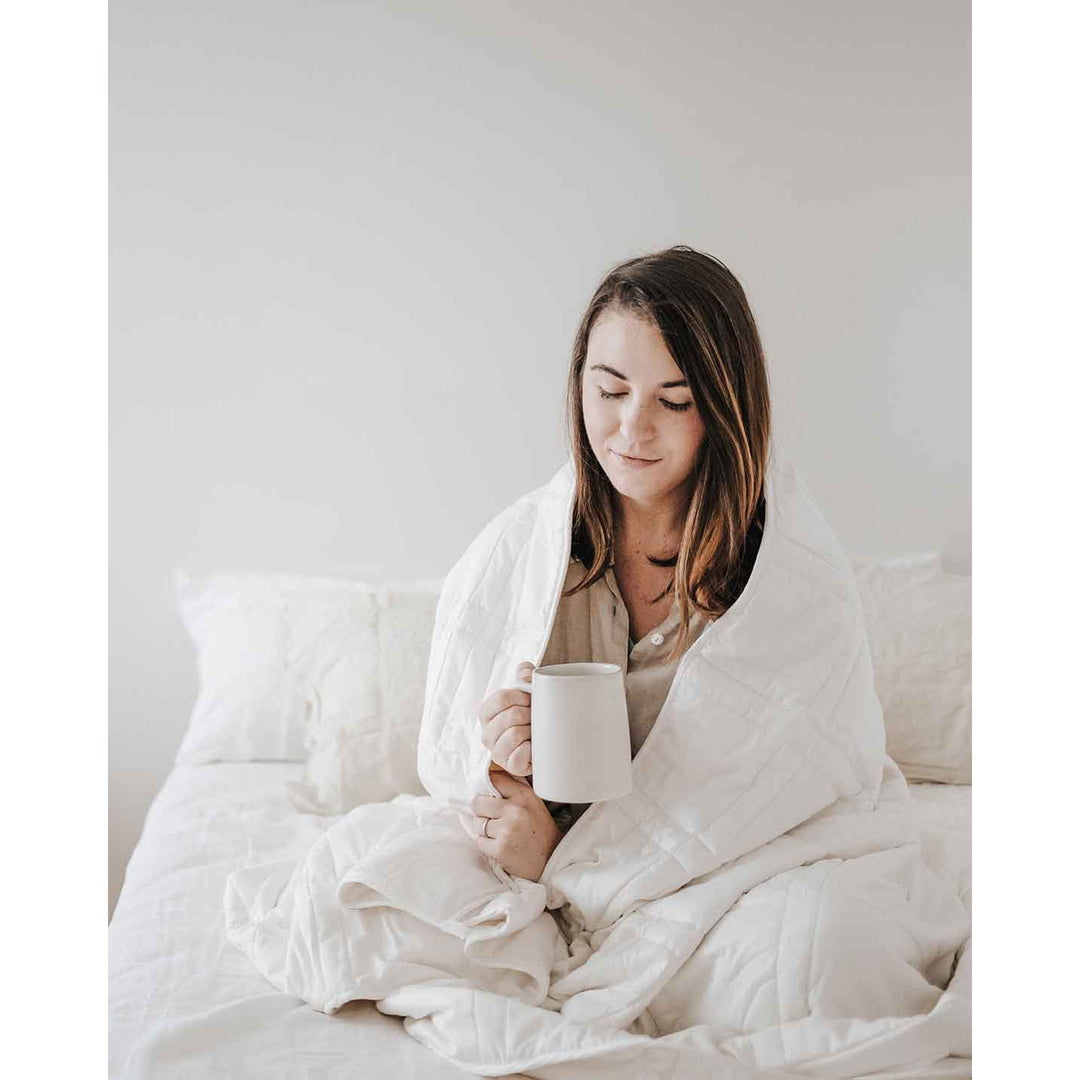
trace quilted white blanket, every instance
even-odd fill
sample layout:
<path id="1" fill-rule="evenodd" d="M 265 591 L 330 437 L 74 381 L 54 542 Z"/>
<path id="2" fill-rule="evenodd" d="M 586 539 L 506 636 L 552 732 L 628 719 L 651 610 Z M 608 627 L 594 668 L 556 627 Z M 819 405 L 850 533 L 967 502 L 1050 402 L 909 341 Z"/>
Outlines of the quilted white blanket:
<path id="1" fill-rule="evenodd" d="M 754 571 L 739 601 L 705 631 L 681 662 L 655 726 L 633 761 L 633 793 L 589 808 L 554 851 L 539 883 L 512 877 L 477 851 L 468 800 L 477 792 L 495 794 L 475 714 L 491 691 L 511 683 L 517 661 L 543 659 L 568 565 L 574 476 L 570 463 L 487 524 L 446 578 L 438 607 L 428 671 L 418 765 L 428 795 L 360 806 L 326 831 L 301 863 L 251 867 L 230 876 L 225 897 L 227 933 L 275 986 L 330 1014 L 353 999 L 374 999 L 383 1013 L 401 1016 L 410 1035 L 466 1071 L 497 1076 L 518 1072 L 560 1080 L 588 1077 L 933 1076 L 970 1076 L 970 912 L 936 852 L 921 849 L 905 780 L 884 751 L 884 732 L 855 582 L 842 550 L 795 469 L 774 444 L 766 481 L 766 523 Z"/>

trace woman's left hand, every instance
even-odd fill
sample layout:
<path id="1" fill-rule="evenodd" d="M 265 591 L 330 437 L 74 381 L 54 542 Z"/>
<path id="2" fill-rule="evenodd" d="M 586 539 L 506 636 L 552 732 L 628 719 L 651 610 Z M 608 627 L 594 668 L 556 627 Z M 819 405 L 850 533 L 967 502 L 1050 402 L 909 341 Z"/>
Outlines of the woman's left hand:
<path id="1" fill-rule="evenodd" d="M 531 785 L 505 772 L 499 771 L 490 773 L 491 782 L 504 797 L 477 795 L 471 800 L 471 808 L 475 816 L 476 842 L 481 852 L 499 862 L 506 871 L 512 875 L 538 882 L 551 854 L 562 838 L 562 834 L 543 800 L 534 793 Z M 487 836 L 483 835 L 486 823 Z"/>

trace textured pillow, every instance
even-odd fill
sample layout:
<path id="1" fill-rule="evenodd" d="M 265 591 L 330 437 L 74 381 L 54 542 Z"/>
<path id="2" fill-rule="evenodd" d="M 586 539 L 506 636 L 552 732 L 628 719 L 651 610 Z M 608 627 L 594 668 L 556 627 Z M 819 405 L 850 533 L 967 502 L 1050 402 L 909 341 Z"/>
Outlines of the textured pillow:
<path id="1" fill-rule="evenodd" d="M 429 655 L 441 578 L 402 584 L 385 584 L 373 592 L 369 621 L 348 650 L 317 665 L 314 675 L 315 703 L 309 724 L 315 741 L 301 781 L 288 785 L 292 805 L 307 813 L 344 814 L 359 804 L 389 800 L 399 793 L 425 794 L 417 772 L 417 749 Z"/>
<path id="2" fill-rule="evenodd" d="M 868 603 L 875 607 L 887 602 L 897 594 L 926 582 L 943 573 L 942 554 L 936 550 L 912 555 L 878 558 L 855 556 L 849 560 L 854 572 L 865 611 Z"/>
<path id="3" fill-rule="evenodd" d="M 196 647 L 200 687 L 190 723 L 175 761 L 181 764 L 252 760 L 305 761 L 324 739 L 328 724 L 340 729 L 347 717 L 360 735 L 379 700 L 378 662 L 380 598 L 386 587 L 334 579 L 262 574 L 220 574 L 194 578 L 177 569 L 173 576 L 179 613 Z M 440 581 L 418 584 L 437 596 Z M 372 768 L 387 764 L 373 755 Z"/>
<path id="4" fill-rule="evenodd" d="M 943 572 L 939 554 L 906 559 L 878 560 L 855 558 L 851 560 L 859 588 L 875 674 L 875 687 L 884 711 L 887 751 L 909 780 L 924 780 L 958 784 L 971 784 L 971 576 Z"/>

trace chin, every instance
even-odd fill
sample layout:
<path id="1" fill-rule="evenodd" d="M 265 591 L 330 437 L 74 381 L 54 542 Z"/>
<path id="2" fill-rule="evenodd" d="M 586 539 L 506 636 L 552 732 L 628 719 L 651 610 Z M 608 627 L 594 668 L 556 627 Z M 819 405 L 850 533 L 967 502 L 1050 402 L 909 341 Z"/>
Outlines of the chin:
<path id="1" fill-rule="evenodd" d="M 666 473 L 660 471 L 662 466 L 658 466 L 638 472 L 624 472 L 614 469 L 607 472 L 609 480 L 616 489 L 630 493 L 640 493 L 644 491 L 659 491 L 667 486 Z"/>

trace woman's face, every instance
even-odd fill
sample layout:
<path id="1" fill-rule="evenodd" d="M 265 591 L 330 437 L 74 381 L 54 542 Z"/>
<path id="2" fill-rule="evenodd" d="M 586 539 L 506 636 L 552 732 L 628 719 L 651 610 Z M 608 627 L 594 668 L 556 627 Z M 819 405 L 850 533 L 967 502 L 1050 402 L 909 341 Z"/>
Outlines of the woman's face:
<path id="1" fill-rule="evenodd" d="M 590 333 L 582 382 L 584 423 L 592 450 L 617 492 L 643 506 L 662 506 L 681 486 L 692 487 L 695 466 L 705 430 L 688 386 L 655 325 L 618 309 L 608 309 L 596 320 Z M 622 455 L 654 462 L 637 466 Z"/>

